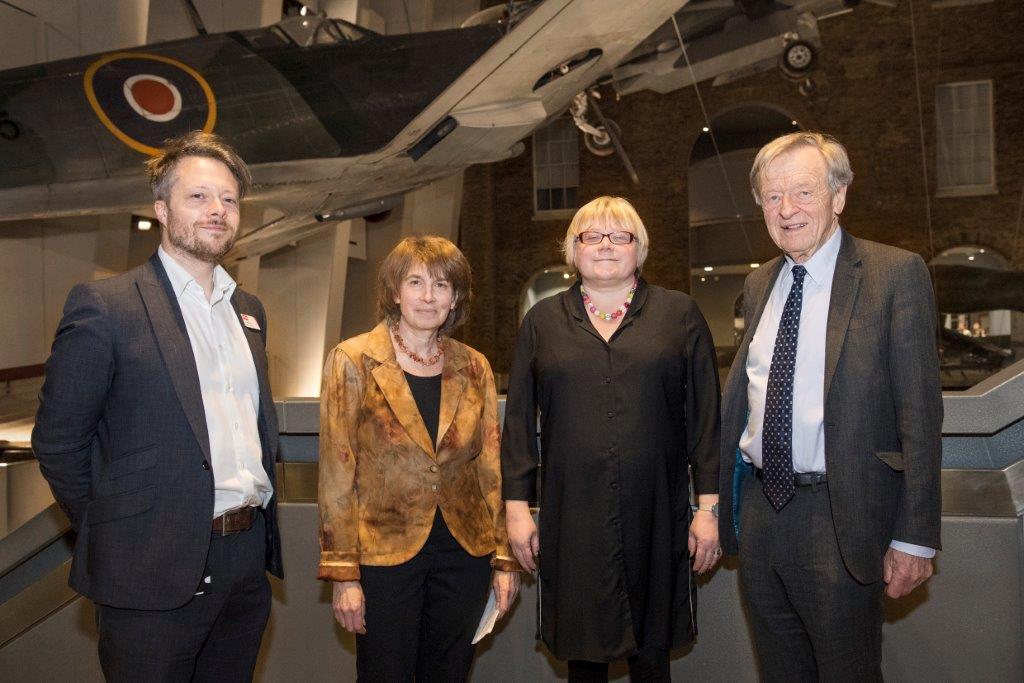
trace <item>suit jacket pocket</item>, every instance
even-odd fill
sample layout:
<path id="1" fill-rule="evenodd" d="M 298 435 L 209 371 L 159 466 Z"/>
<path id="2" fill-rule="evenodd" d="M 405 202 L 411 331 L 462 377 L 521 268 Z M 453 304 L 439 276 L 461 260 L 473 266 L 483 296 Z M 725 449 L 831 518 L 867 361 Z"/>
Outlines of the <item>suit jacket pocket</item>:
<path id="1" fill-rule="evenodd" d="M 159 459 L 160 448 L 155 444 L 130 451 L 109 462 L 104 472 L 107 479 L 114 479 L 154 467 Z"/>
<path id="2" fill-rule="evenodd" d="M 896 471 L 904 471 L 905 467 L 904 462 L 904 458 L 902 452 L 876 452 L 875 456 L 880 460 L 886 464 L 892 469 Z"/>
<path id="3" fill-rule="evenodd" d="M 855 312 L 851 318 L 848 326 L 848 330 L 867 328 L 874 328 L 880 326 L 881 316 L 881 312 L 878 308 L 864 313 L 859 312 Z"/>
<path id="4" fill-rule="evenodd" d="M 133 491 L 96 499 L 89 503 L 86 514 L 87 525 L 92 526 L 115 520 L 122 519 L 144 513 L 153 507 L 156 486 L 149 486 Z"/>

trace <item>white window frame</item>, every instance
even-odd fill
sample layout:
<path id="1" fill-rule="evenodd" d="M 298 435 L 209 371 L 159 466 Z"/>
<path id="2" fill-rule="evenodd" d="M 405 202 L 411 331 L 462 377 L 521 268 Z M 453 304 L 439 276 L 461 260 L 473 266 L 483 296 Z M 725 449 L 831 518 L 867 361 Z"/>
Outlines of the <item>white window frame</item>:
<path id="1" fill-rule="evenodd" d="M 578 208 L 579 198 L 579 151 L 578 134 L 574 123 L 567 117 L 558 117 L 536 131 L 532 137 L 532 165 L 533 185 L 532 200 L 534 212 L 533 216 L 534 220 L 549 220 L 571 218 Z M 576 192 L 575 205 L 552 209 L 539 209 L 538 204 L 538 191 L 542 189 L 554 189 L 559 187 L 565 189 L 575 186 Z M 541 157 L 538 153 L 539 145 L 553 145 L 543 136 L 556 124 L 564 127 L 568 132 L 568 137 L 555 143 L 563 145 L 562 161 L 537 163 Z M 561 173 L 562 180 L 574 170 L 577 184 L 548 185 L 541 188 L 538 183 L 538 168 L 543 168 L 550 172 Z M 545 155 L 544 159 L 550 159 L 550 155 Z"/>
<path id="2" fill-rule="evenodd" d="M 932 9 L 940 9 L 954 7 L 959 7 L 994 3 L 994 0 L 932 0 Z"/>
<path id="3" fill-rule="evenodd" d="M 997 194 L 995 159 L 994 88 L 992 79 L 983 80 L 963 81 L 937 84 L 935 88 L 935 109 L 936 143 L 935 159 L 936 167 L 936 197 L 959 197 Z M 942 89 L 962 88 L 968 86 L 975 86 L 986 83 L 988 87 L 988 100 L 987 104 L 989 121 L 989 168 L 990 182 L 970 185 L 942 185 L 940 172 L 943 165 L 942 152 L 943 146 L 954 139 L 954 134 L 950 132 L 944 133 L 940 126 L 939 94 Z M 958 160 L 952 157 L 949 161 L 955 164 Z"/>

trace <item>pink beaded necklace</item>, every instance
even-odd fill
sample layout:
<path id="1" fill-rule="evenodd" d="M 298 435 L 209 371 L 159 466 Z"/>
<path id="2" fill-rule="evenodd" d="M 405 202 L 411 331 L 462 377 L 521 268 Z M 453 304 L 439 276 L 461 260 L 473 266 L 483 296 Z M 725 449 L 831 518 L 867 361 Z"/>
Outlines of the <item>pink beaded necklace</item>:
<path id="1" fill-rule="evenodd" d="M 616 310 L 610 313 L 605 313 L 598 310 L 584 287 L 581 283 L 580 288 L 584 305 L 588 309 L 591 314 L 600 319 L 607 321 L 613 321 L 624 315 L 630 307 L 638 285 L 638 279 L 635 278 L 624 303 Z"/>

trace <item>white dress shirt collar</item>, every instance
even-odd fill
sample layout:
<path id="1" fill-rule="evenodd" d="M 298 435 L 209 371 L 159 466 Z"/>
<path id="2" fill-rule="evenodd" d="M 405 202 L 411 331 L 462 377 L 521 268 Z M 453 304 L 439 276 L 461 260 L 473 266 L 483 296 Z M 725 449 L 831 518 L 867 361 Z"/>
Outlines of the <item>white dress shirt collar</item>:
<path id="1" fill-rule="evenodd" d="M 191 286 L 205 298 L 202 287 L 190 273 L 167 252 L 160 246 L 156 250 L 171 283 L 175 296 L 180 299 Z M 230 299 L 237 285 L 224 268 L 218 264 L 214 267 L 213 276 L 213 293 L 210 300 L 210 304 L 214 304 L 222 298 L 226 297 Z"/>
<path id="2" fill-rule="evenodd" d="M 842 241 L 842 228 L 837 226 L 833 234 L 803 265 L 807 272 L 807 276 L 817 285 L 831 281 L 834 271 Z M 782 277 L 792 279 L 792 267 L 798 264 L 786 254 L 784 257 L 787 263 Z M 788 291 L 788 279 L 785 283 Z"/>

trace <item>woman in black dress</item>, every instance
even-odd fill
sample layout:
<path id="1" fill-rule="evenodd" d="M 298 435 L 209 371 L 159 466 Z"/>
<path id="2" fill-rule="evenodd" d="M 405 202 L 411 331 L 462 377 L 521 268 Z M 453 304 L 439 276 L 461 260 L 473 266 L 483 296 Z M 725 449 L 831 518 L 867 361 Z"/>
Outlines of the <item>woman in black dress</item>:
<path id="1" fill-rule="evenodd" d="M 638 275 L 648 252 L 647 232 L 633 207 L 623 198 L 599 197 L 579 210 L 569 226 L 564 245 L 566 262 L 577 269 L 580 279 L 566 292 L 538 302 L 524 318 L 517 337 L 506 410 L 501 456 L 509 541 L 519 562 L 530 571 L 539 567 L 541 637 L 556 658 L 569 661 L 569 680 L 606 680 L 608 662 L 627 656 L 632 680 L 670 680 L 668 651 L 692 641 L 696 633 L 694 574 L 711 569 L 721 556 L 717 530 L 719 426 L 719 390 L 715 351 L 707 324 L 690 296 L 648 284 Z M 534 497 L 540 453 L 543 457 L 539 535 L 526 503 Z M 690 510 L 690 471 L 699 509 Z M 535 439 L 538 411 L 540 416 L 541 448 Z"/>

